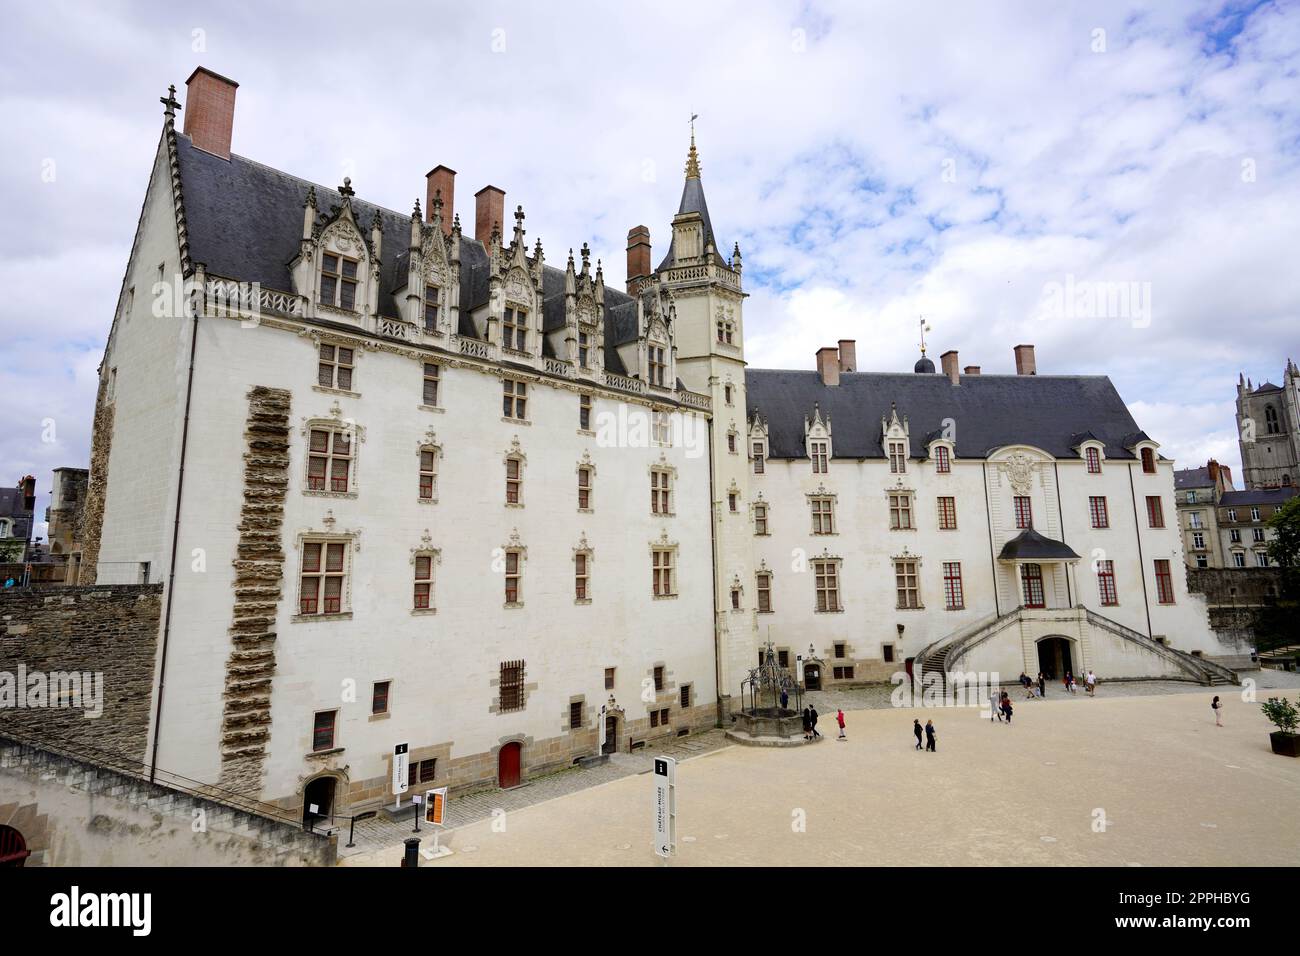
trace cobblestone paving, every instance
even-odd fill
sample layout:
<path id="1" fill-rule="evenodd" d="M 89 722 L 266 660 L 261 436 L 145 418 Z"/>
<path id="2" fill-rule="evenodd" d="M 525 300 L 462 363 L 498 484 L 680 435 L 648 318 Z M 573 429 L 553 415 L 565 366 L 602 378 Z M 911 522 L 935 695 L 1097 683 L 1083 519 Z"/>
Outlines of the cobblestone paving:
<path id="1" fill-rule="evenodd" d="M 490 818 L 497 809 L 507 813 L 615 780 L 651 771 L 653 757 L 667 755 L 682 761 L 729 746 L 722 729 L 711 729 L 685 738 L 672 738 L 661 745 L 650 745 L 634 753 L 613 754 L 609 762 L 593 768 L 573 767 L 531 780 L 523 786 L 507 791 L 491 788 L 459 795 L 453 794 L 449 802 L 447 831 Z M 381 816 L 357 823 L 353 848 L 346 848 L 348 829 L 346 819 L 335 823 L 341 823 L 338 854 L 341 858 L 386 847 L 394 847 L 395 859 L 400 858 L 402 841 L 414 834 L 414 820 L 390 821 Z M 422 847 L 432 846 L 432 834 L 428 826 L 421 824 Z"/>

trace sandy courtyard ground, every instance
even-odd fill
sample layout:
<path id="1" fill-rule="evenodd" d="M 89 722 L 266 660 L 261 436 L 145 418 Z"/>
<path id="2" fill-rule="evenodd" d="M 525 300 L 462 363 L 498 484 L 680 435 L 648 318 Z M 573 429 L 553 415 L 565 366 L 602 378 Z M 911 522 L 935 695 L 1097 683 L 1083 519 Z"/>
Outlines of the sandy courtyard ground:
<path id="1" fill-rule="evenodd" d="M 1271 754 L 1266 723 L 1257 704 L 1240 700 L 1240 689 L 1230 687 L 1165 696 L 1097 699 L 1016 702 L 1013 726 L 991 723 L 970 709 L 865 710 L 846 713 L 849 741 L 834 740 L 834 713 L 822 715 L 825 741 L 788 750 L 734 746 L 678 764 L 678 851 L 670 865 L 747 865 L 1288 865 L 1300 865 L 1300 761 Z M 652 776 L 643 773 L 443 833 L 441 841 L 455 853 L 421 867 L 542 865 L 653 866 Z M 911 729 L 913 717 L 935 720 L 938 753 L 915 752 Z M 397 865 L 400 846 L 348 858 L 344 865 Z M 1224 728 L 1215 727 L 1209 703 L 1214 692 L 1225 699 Z"/>

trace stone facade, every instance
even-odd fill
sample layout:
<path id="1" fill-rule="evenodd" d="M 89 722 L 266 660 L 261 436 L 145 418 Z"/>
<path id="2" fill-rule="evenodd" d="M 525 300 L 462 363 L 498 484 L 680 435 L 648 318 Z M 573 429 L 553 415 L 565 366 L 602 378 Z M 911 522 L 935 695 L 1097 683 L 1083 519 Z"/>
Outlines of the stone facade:
<path id="1" fill-rule="evenodd" d="M 78 536 L 82 544 L 81 568 L 78 579 L 79 584 L 92 585 L 96 583 L 112 438 L 115 407 L 107 399 L 110 378 L 102 373 L 98 388 L 91 432 L 92 438 L 90 458 L 90 467 Z"/>
<path id="2" fill-rule="evenodd" d="M 1246 654 L 1256 645 L 1255 620 L 1261 610 L 1274 606 L 1281 597 L 1283 588 L 1282 569 L 1275 567 L 1190 569 L 1187 574 L 1189 591 L 1203 595 L 1208 605 L 1210 625 L 1222 643 Z"/>
<path id="3" fill-rule="evenodd" d="M 1257 387 L 1249 380 L 1239 375 L 1236 404 L 1243 477 L 1246 489 L 1288 487 L 1300 487 L 1300 369 L 1289 358 L 1282 374 L 1282 385 L 1265 382 Z"/>

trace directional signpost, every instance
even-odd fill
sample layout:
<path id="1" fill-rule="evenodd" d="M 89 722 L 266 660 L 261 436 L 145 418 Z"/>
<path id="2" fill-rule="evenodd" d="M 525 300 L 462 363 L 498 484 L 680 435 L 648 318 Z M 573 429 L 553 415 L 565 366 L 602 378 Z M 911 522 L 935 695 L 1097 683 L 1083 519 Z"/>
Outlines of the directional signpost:
<path id="1" fill-rule="evenodd" d="M 392 766 L 393 773 L 392 780 L 392 790 L 397 798 L 396 808 L 400 808 L 401 794 L 408 790 L 409 747 L 408 743 L 400 743 L 394 746 Z"/>
<path id="2" fill-rule="evenodd" d="M 675 850 L 676 842 L 676 819 L 675 779 L 676 759 L 669 757 L 655 757 L 654 762 L 655 804 L 655 851 L 657 855 L 666 859 L 670 857 Z"/>

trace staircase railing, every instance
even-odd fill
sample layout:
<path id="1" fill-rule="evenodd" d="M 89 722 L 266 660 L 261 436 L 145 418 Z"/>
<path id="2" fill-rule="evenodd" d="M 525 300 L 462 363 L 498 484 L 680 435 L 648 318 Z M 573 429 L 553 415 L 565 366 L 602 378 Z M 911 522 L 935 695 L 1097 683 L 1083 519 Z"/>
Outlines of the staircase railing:
<path id="1" fill-rule="evenodd" d="M 1161 656 L 1192 676 L 1198 683 L 1211 684 L 1211 674 L 1216 673 L 1235 684 L 1237 679 L 1225 668 L 1159 642 L 1135 630 L 1085 608 L 1088 621 L 1093 625 L 1108 631 L 1122 639 L 1138 645 Z"/>

